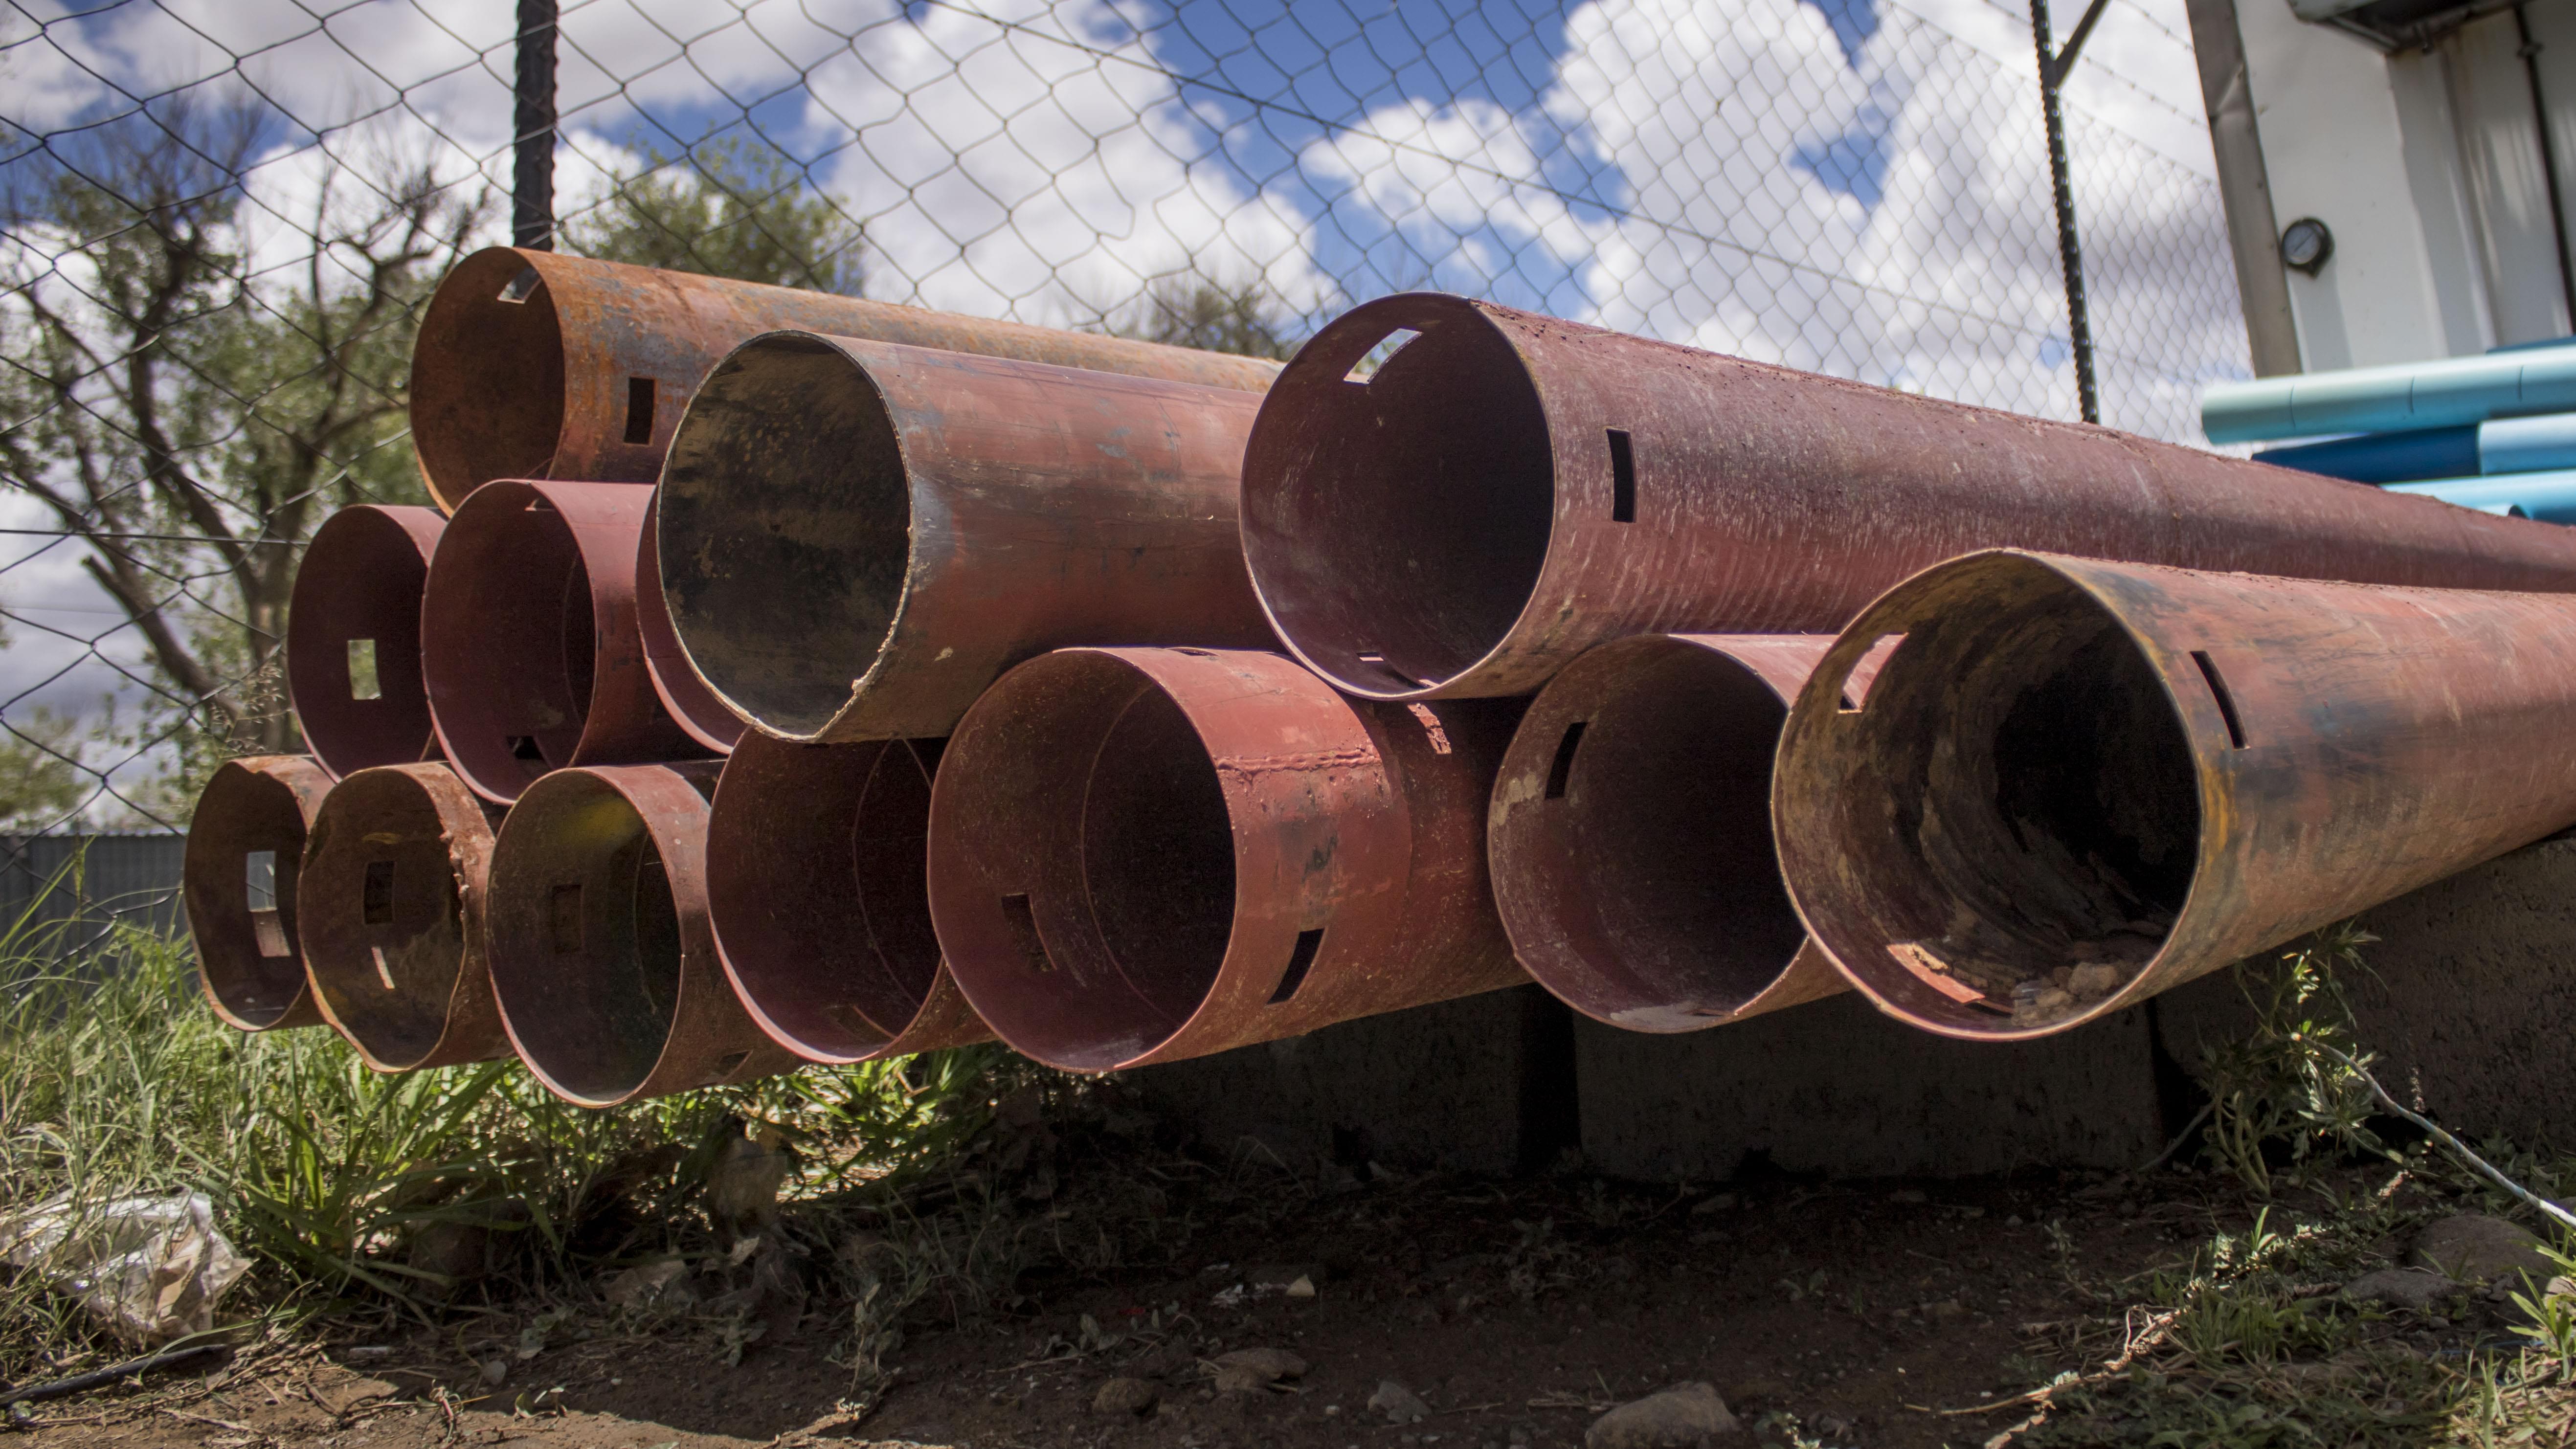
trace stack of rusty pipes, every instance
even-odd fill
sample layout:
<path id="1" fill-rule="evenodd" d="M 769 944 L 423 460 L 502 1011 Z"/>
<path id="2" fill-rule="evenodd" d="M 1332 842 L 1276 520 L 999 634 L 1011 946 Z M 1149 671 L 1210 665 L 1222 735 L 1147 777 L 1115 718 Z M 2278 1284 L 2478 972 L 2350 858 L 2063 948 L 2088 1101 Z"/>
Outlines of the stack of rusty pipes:
<path id="1" fill-rule="evenodd" d="M 2533 762 L 2576 671 L 2536 638 L 2576 591 L 2576 534 L 2116 434 L 1912 397 L 1437 295 L 1388 297 L 1331 322 L 1275 378 L 1268 364 L 534 254 L 477 255 L 443 283 L 415 355 L 415 445 L 446 520 L 427 510 L 350 510 L 316 536 L 289 637 L 292 685 L 317 761 L 242 761 L 210 786 L 191 841 L 190 897 L 217 1009 L 250 1030 L 328 1019 L 382 1070 L 517 1053 L 552 1091 L 589 1105 L 985 1038 L 1085 1072 L 1174 1060 L 1531 979 L 1607 1023 L 1658 1033 L 1708 1028 L 1849 989 L 1930 1030 L 1991 1038 L 2057 1031 L 2576 820 L 2576 791 L 2534 762 L 2467 825 L 2445 825 L 2428 802 L 2461 797 L 2466 744 L 2513 744 Z M 285 851 L 274 905 L 241 909 L 246 853 Z"/>

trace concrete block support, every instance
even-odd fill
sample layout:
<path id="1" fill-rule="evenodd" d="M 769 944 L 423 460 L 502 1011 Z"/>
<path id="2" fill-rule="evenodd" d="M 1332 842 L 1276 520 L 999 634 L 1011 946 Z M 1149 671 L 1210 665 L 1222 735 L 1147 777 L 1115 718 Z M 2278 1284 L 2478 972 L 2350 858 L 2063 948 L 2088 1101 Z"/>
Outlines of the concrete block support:
<path id="1" fill-rule="evenodd" d="M 2576 1118 L 2576 1073 L 2568 1070 L 2569 1043 L 2576 1040 L 2576 836 L 2562 836 L 2522 849 L 2367 912 L 2361 923 L 2382 939 L 2361 952 L 2369 970 L 2345 982 L 2361 1043 L 2382 1058 L 2374 1073 L 2402 1100 L 2417 1094 L 2429 1115 L 2472 1139 L 2491 1134 L 2564 1143 Z M 2205 1043 L 2242 1034 L 2252 1022 L 2232 972 L 2222 972 L 2162 996 L 2165 1037 L 2184 1067 L 2198 1073 Z"/>
<path id="2" fill-rule="evenodd" d="M 1534 984 L 1347 1022 L 1296 1037 L 1134 1071 L 1127 1078 L 1154 1112 L 1208 1148 L 1225 1152 L 1266 1150 L 1300 1173 L 1327 1159 L 1352 1168 L 1371 1161 L 1398 1170 L 1507 1174 L 1544 1168 L 1573 1140 L 1574 1084 L 1570 1012 Z"/>
<path id="3" fill-rule="evenodd" d="M 1589 1169 L 1623 1179 L 1721 1181 L 1767 1166 L 1784 1172 L 1844 1177 L 1980 1175 L 2031 1165 L 2127 1168 L 2151 1159 L 2166 1141 L 2147 1014 L 2133 1009 L 2064 1035 L 2018 1044 L 1965 1043 L 1926 1033 L 1883 1016 L 1854 995 L 1843 995 L 1698 1034 L 1652 1037 L 1580 1020 L 1575 1029 L 1584 1155 Z"/>

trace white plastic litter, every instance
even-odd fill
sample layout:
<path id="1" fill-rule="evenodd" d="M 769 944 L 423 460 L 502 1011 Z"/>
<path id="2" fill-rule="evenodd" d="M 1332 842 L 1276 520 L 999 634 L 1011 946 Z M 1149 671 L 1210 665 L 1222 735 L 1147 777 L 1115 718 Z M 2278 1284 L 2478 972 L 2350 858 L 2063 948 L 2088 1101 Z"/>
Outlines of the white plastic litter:
<path id="1" fill-rule="evenodd" d="M 133 1197 L 95 1207 L 75 1206 L 67 1193 L 0 1220 L 0 1261 L 48 1279 L 57 1290 L 75 1298 L 118 1337 L 146 1346 L 212 1328 L 215 1304 L 250 1266 L 215 1227 L 210 1200 L 203 1194 L 192 1192 L 162 1197 Z"/>

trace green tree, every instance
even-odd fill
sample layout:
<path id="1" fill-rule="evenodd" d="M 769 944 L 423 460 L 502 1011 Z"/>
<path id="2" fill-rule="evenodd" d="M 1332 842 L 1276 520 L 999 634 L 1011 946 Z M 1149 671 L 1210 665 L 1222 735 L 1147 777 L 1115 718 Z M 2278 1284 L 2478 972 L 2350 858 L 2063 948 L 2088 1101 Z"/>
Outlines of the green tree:
<path id="1" fill-rule="evenodd" d="M 735 135 L 700 144 L 675 157 L 649 147 L 643 169 L 618 179 L 606 199 L 590 210 L 565 220 L 559 230 L 567 251 L 609 260 L 852 295 L 861 292 L 864 229 L 827 196 L 810 188 L 805 170 L 783 152 L 754 137 Z"/>
<path id="2" fill-rule="evenodd" d="M 1189 348 L 1284 361 L 1293 354 L 1302 339 L 1293 336 L 1289 325 L 1277 317 L 1265 290 L 1258 283 L 1232 287 L 1192 273 L 1156 279 L 1125 324 L 1111 329 L 1119 335 Z"/>
<path id="3" fill-rule="evenodd" d="M 170 746 L 178 756 L 165 788 L 130 802 L 150 814 L 181 819 L 201 775 L 229 754 L 294 750 L 300 739 L 284 703 L 281 649 L 299 545 L 333 508 L 355 501 L 409 501 L 422 497 L 402 436 L 412 319 L 441 270 L 491 215 L 484 191 L 450 192 L 423 163 L 386 163 L 365 174 L 327 165 L 302 221 L 314 244 L 294 265 L 251 274 L 242 175 L 267 144 L 259 114 L 249 103 L 218 108 L 178 104 L 93 131 L 73 155 L 30 158 L 16 166 L 0 214 L 20 243 L 0 295 L 0 484 L 35 499 L 89 549 L 82 565 L 144 638 L 153 677 L 135 739 Z"/>

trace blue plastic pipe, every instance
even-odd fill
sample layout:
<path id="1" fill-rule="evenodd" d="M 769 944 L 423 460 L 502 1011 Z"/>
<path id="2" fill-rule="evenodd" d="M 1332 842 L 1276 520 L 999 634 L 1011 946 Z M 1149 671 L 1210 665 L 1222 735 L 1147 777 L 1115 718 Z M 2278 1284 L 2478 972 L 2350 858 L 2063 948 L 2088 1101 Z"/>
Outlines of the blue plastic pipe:
<path id="1" fill-rule="evenodd" d="M 2576 525 L 2576 469 L 2494 477 L 2462 478 L 2391 485 L 2388 491 L 2422 494 L 2459 505 L 2497 513 L 2515 513 L 2538 521 Z"/>
<path id="2" fill-rule="evenodd" d="M 2214 444 L 2351 433 L 2405 431 L 2475 424 L 2499 415 L 2576 411 L 2576 345 L 2438 361 L 2215 384 L 2204 393 L 2203 431 Z"/>
<path id="3" fill-rule="evenodd" d="M 2450 479 L 2473 473 L 2491 475 L 2576 468 L 2576 412 L 2489 420 L 2478 425 L 2359 436 L 2256 452 L 2255 460 L 2365 483 Z"/>

